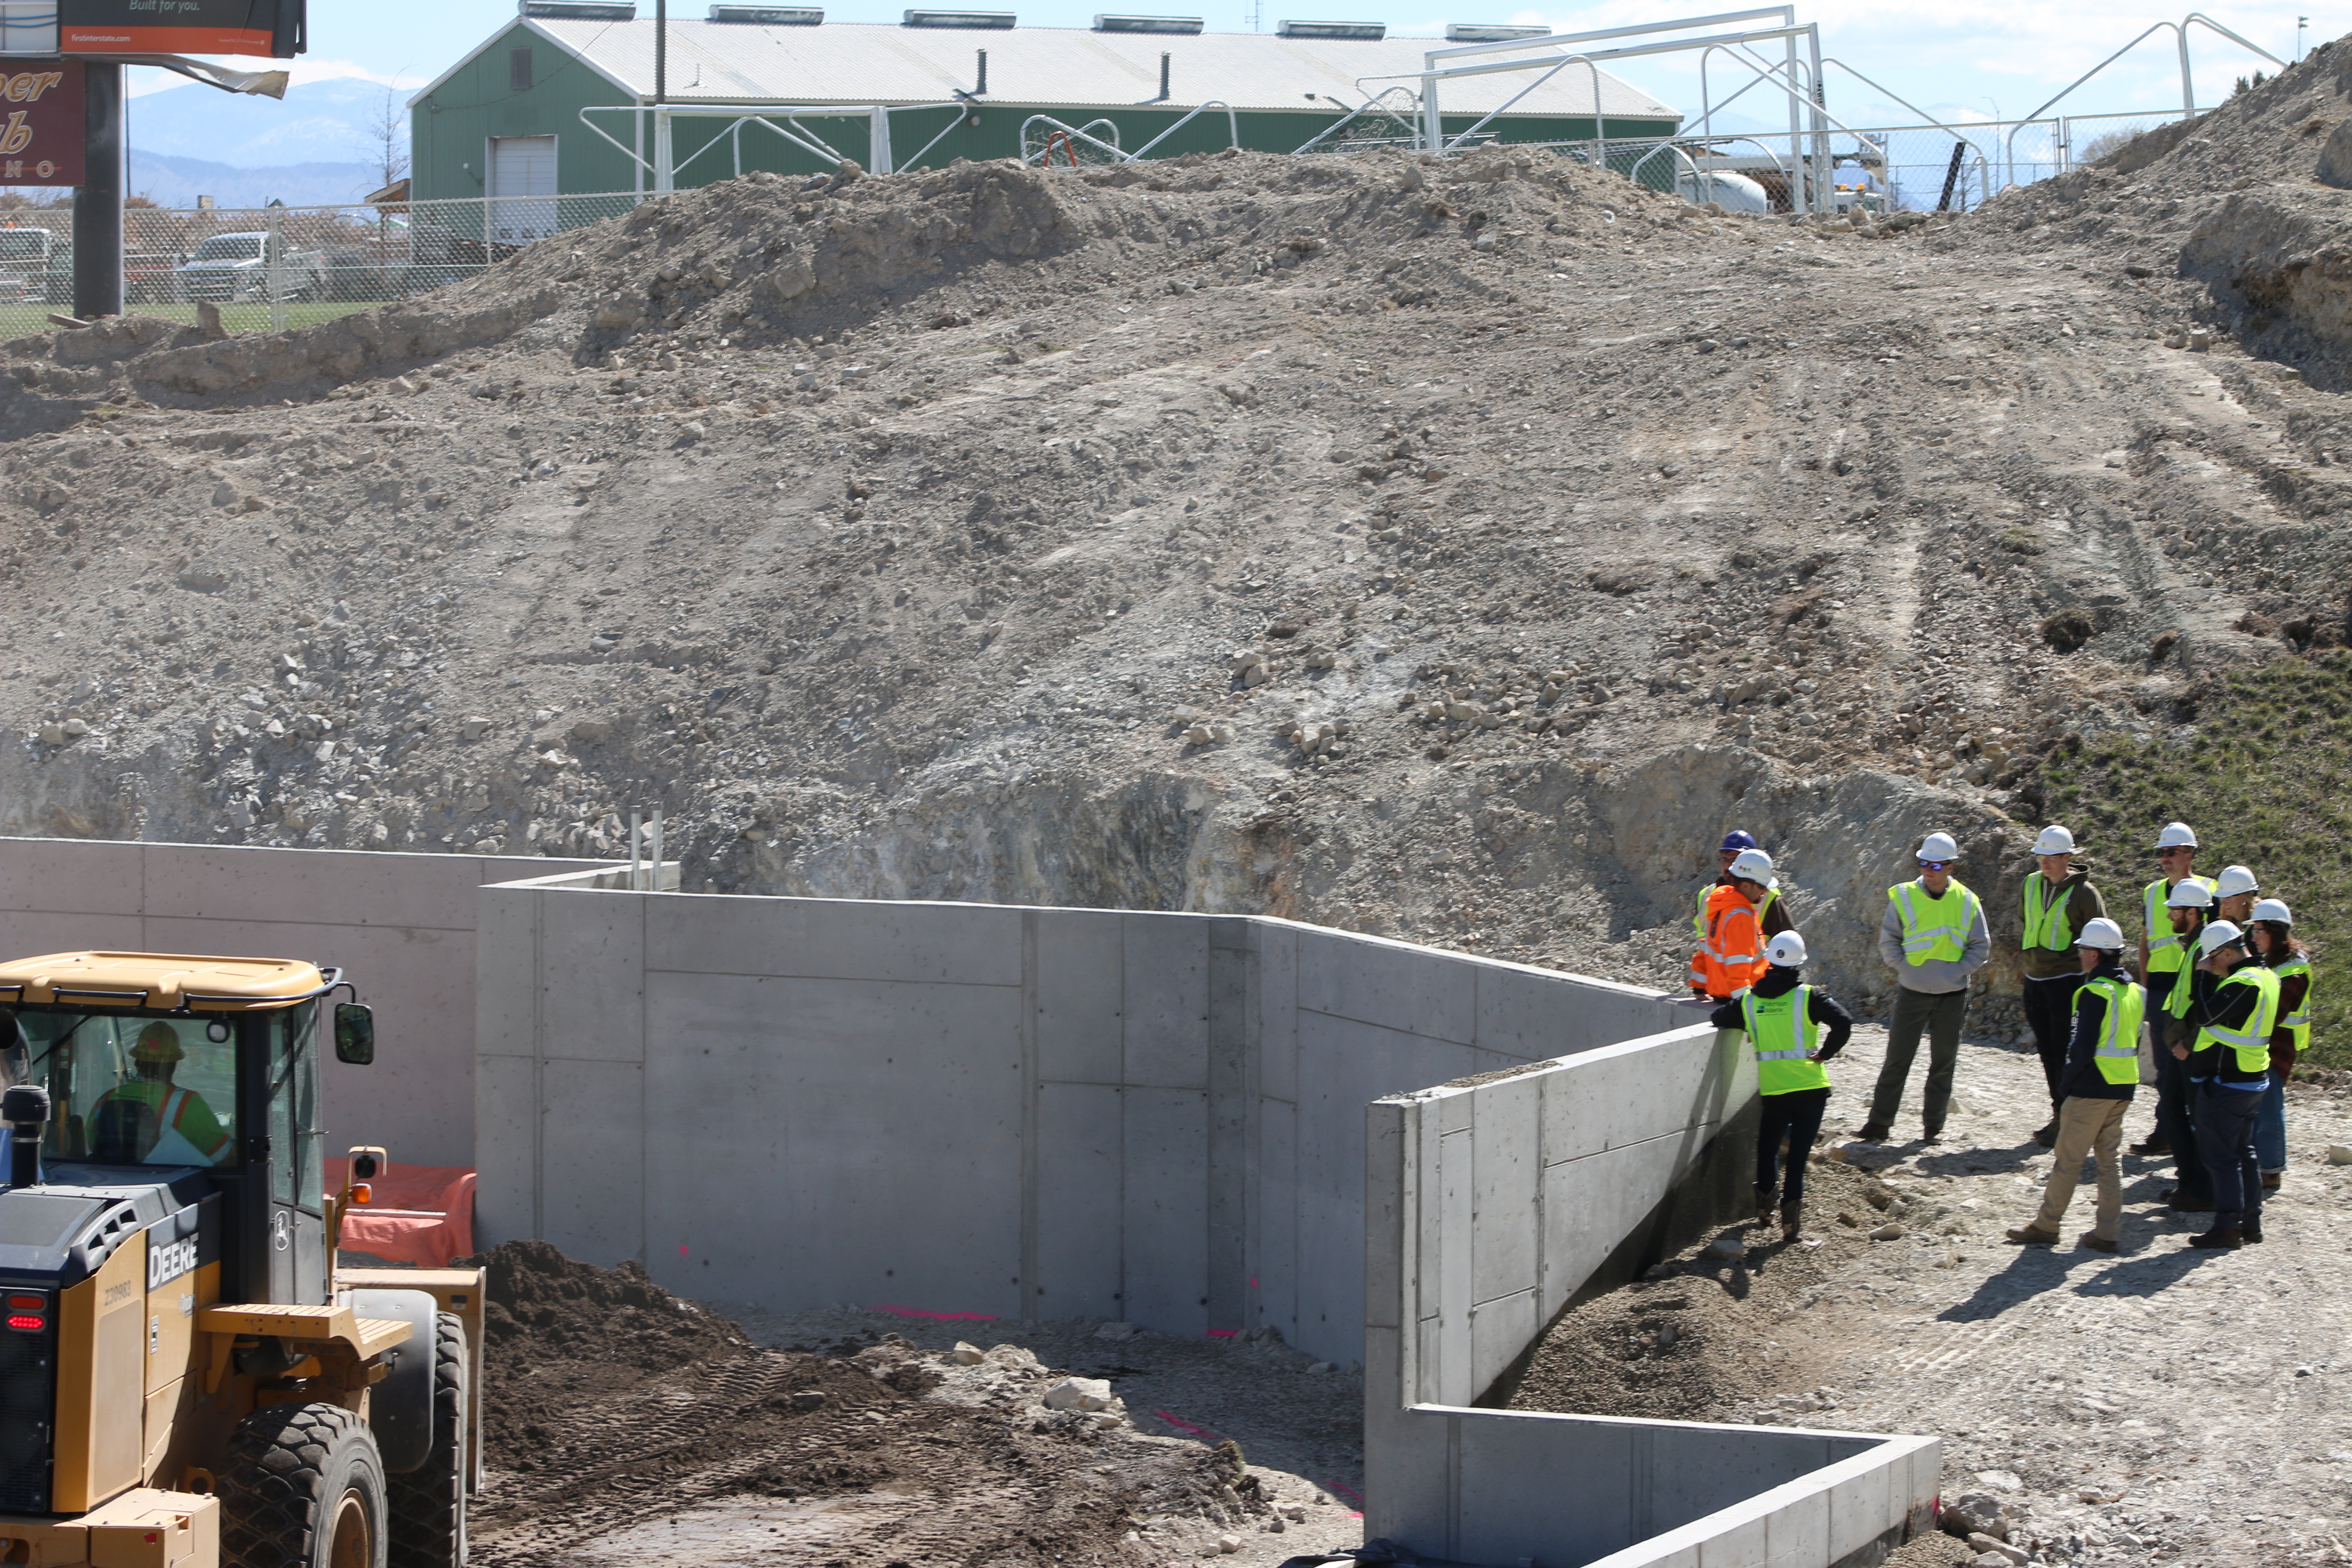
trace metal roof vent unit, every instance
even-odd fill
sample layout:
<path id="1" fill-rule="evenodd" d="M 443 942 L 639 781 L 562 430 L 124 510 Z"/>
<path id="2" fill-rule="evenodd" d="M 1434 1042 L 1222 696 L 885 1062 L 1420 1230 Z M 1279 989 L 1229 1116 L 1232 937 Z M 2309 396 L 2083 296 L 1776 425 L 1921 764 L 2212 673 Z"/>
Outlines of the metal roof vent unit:
<path id="1" fill-rule="evenodd" d="M 1342 39 L 1377 41 L 1384 39 L 1386 26 L 1380 24 L 1327 21 L 1304 21 L 1284 20 L 1279 23 L 1278 35 L 1285 38 L 1313 39 Z"/>
<path id="2" fill-rule="evenodd" d="M 732 5 L 711 5 L 707 20 L 713 24 L 749 25 L 769 26 L 814 26 L 822 24 L 824 13 L 821 8 L 791 6 Z"/>
<path id="3" fill-rule="evenodd" d="M 1520 38 L 1546 37 L 1553 30 L 1544 26 L 1526 26 L 1475 24 L 1448 24 L 1444 36 L 1448 41 L 1471 43 L 1512 41 Z"/>
<path id="4" fill-rule="evenodd" d="M 974 29 L 1010 29 L 1015 26 L 1015 15 L 1012 13 L 909 9 L 903 12 L 903 25 L 909 27 Z"/>
<path id="5" fill-rule="evenodd" d="M 530 18 L 586 20 L 614 22 L 634 21 L 637 16 L 634 0 L 522 0 L 520 14 Z"/>
<path id="6" fill-rule="evenodd" d="M 1093 30 L 1105 33 L 1119 33 L 1198 35 L 1204 31 L 1202 18 L 1188 17 L 1097 15 L 1093 20 Z"/>

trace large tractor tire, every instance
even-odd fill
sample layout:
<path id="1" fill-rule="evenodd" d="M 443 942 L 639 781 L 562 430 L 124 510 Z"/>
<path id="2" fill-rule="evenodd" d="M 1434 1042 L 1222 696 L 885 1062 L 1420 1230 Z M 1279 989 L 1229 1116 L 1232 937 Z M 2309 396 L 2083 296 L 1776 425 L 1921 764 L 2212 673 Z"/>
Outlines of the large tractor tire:
<path id="1" fill-rule="evenodd" d="M 387 1482 L 373 1436 L 358 1415 L 338 1405 L 321 1403 L 291 1403 L 262 1406 L 240 1422 L 231 1440 L 228 1461 L 216 1484 L 223 1509 L 222 1561 L 231 1568 L 387 1568 Z"/>
<path id="2" fill-rule="evenodd" d="M 425 1463 L 411 1472 L 393 1475 L 389 1480 L 390 1531 L 389 1568 L 463 1568 L 467 1557 L 466 1500 L 469 1457 L 467 1451 L 469 1355 L 462 1322 L 455 1314 L 439 1313 L 436 1326 L 432 1408 L 432 1445 Z"/>

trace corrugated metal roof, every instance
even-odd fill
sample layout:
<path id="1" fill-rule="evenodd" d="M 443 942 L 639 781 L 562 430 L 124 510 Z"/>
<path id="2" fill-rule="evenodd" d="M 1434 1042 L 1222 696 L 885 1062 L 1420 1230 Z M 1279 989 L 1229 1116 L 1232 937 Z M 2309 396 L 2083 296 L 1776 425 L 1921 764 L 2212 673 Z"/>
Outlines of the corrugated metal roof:
<path id="1" fill-rule="evenodd" d="M 1258 34 L 1141 35 L 1040 27 L 977 31 L 830 23 L 817 27 L 776 27 L 673 19 L 668 25 L 667 87 L 673 100 L 798 104 L 931 102 L 974 87 L 975 50 L 988 50 L 988 101 L 1011 106 L 1113 109 L 1157 102 L 1160 53 L 1171 55 L 1170 104 L 1180 108 L 1220 99 L 1243 110 L 1314 110 L 1326 107 L 1308 93 L 1330 94 L 1352 104 L 1371 94 L 1422 68 L 1423 52 L 1445 46 L 1439 39 L 1307 40 Z M 625 24 L 536 18 L 525 23 L 646 98 L 653 91 L 655 24 L 648 18 Z M 1571 66 L 1513 106 L 1512 114 L 1590 117 L 1595 88 L 1590 68 Z M 1486 112 L 1528 85 L 1535 74 L 1504 73 L 1448 82 L 1440 98 L 1449 114 Z M 1599 72 L 1600 105 L 1607 117 L 1679 120 L 1679 112 L 1606 72 Z"/>

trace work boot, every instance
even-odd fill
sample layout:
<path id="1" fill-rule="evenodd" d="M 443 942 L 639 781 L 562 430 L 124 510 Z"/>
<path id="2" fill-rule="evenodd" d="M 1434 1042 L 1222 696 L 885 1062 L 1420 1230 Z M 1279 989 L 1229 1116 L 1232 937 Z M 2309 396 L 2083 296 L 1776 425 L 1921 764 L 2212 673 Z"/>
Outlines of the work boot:
<path id="1" fill-rule="evenodd" d="M 2245 1243 L 2250 1245 L 2263 1243 L 2263 1236 L 2261 1220 L 2257 1217 L 2242 1221 L 2241 1228 L 2241 1233 Z"/>
<path id="2" fill-rule="evenodd" d="M 2058 1131 L 2057 1123 L 2053 1121 L 2043 1127 L 2032 1132 L 2030 1136 L 2034 1142 L 2043 1148 L 2050 1148 L 2053 1146 Z"/>
<path id="3" fill-rule="evenodd" d="M 2235 1250 L 2242 1247 L 2245 1239 L 2242 1230 L 2217 1228 L 2189 1237 L 2189 1246 L 2193 1248 Z"/>
<path id="4" fill-rule="evenodd" d="M 2262 1174 L 2262 1186 L 2265 1192 L 2275 1192 L 2281 1188 L 2283 1182 L 2283 1172 L 2266 1172 Z"/>
<path id="5" fill-rule="evenodd" d="M 1941 1144 L 1943 1141 L 1942 1127 L 1924 1127 L 1920 1142 L 1923 1146 L 1933 1146 Z"/>
<path id="6" fill-rule="evenodd" d="M 1772 1222 L 1779 1196 L 1777 1188 L 1759 1186 L 1755 1193 L 1758 1213 L 1756 1223 L 1760 1226 L 1768 1226 Z"/>
<path id="7" fill-rule="evenodd" d="M 1891 1127 L 1885 1123 L 1874 1121 L 1866 1122 L 1853 1136 L 1859 1142 L 1879 1143 L 1886 1142 L 1891 1135 Z"/>
<path id="8" fill-rule="evenodd" d="M 2168 1138 L 2159 1132 L 2150 1134 L 2147 1140 L 2128 1145 L 2128 1152 L 2141 1156 L 2168 1156 L 2172 1151 Z"/>
<path id="9" fill-rule="evenodd" d="M 2095 1233 L 2086 1232 L 2078 1237 L 2078 1246 L 2110 1254 L 2119 1253 L 2119 1244 L 2117 1240 L 2099 1237 Z"/>
<path id="10" fill-rule="evenodd" d="M 1802 1239 L 1801 1231 L 1801 1203 L 1790 1203 L 1782 1205 L 1780 1211 L 1781 1228 L 1781 1238 L 1784 1243 L 1794 1243 Z"/>
<path id="11" fill-rule="evenodd" d="M 2179 1187 L 2165 1190 L 2160 1198 L 2166 1207 L 2176 1212 L 2202 1213 L 2213 1212 L 2216 1205 L 2211 1194 L 2184 1194 Z"/>
<path id="12" fill-rule="evenodd" d="M 2053 1245 L 2060 1240 L 2060 1234 L 2054 1231 L 2044 1231 L 2032 1223 L 2023 1226 L 2009 1228 L 2005 1233 L 2007 1239 L 2014 1244 L 2045 1246 Z"/>

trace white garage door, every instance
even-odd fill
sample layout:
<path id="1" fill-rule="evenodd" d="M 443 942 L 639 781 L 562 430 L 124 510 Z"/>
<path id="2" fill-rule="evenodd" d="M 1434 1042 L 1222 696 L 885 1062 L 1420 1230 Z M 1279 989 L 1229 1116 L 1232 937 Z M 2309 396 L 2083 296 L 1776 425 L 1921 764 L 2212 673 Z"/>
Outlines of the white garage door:
<path id="1" fill-rule="evenodd" d="M 490 155 L 491 237 L 495 241 L 510 244 L 528 243 L 553 233 L 557 226 L 557 137 L 546 136 L 492 138 Z"/>

